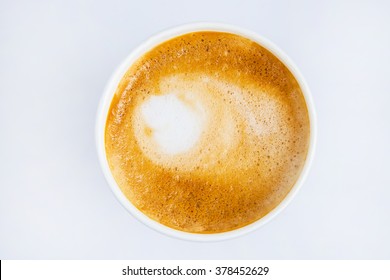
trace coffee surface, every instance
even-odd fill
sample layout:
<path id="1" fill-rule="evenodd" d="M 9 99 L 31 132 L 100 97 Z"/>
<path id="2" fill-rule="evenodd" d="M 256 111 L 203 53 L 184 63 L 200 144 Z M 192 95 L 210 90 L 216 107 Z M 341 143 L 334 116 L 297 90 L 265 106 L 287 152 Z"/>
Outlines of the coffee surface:
<path id="1" fill-rule="evenodd" d="M 228 231 L 245 226 L 263 217 L 278 205 L 289 192 L 297 180 L 305 162 L 309 145 L 310 124 L 306 103 L 298 83 L 288 69 L 270 52 L 255 42 L 234 34 L 219 32 L 194 32 L 171 39 L 153 48 L 138 59 L 128 70 L 121 80 L 112 100 L 107 119 L 105 134 L 105 145 L 108 162 L 112 173 L 122 192 L 138 209 L 151 218 L 169 227 L 183 231 L 197 233 L 215 233 Z"/>

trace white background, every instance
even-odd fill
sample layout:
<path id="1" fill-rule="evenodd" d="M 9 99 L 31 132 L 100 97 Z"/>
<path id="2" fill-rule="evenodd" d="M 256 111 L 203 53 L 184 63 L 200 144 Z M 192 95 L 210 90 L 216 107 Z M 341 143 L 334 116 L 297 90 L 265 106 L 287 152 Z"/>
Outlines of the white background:
<path id="1" fill-rule="evenodd" d="M 226 1 L 199 0 L 195 1 L 22 1 L 0 0 L 0 258 L 15 259 L 45 258 L 64 259 L 182 259 L 390 259 L 390 253 L 390 70 L 390 1 L 314 1 L 310 0 Z M 233 240 L 215 243 L 195 243 L 169 238 L 148 228 L 129 215 L 113 196 L 101 172 L 95 149 L 94 129 L 97 106 L 106 82 L 117 65 L 139 44 L 149 36 L 165 28 L 194 21 L 214 21 L 232 24 L 253 30 L 273 41 L 290 56 L 301 70 L 311 88 L 318 115 L 318 145 L 313 167 L 305 184 L 289 207 L 270 223 L 253 233 Z"/>

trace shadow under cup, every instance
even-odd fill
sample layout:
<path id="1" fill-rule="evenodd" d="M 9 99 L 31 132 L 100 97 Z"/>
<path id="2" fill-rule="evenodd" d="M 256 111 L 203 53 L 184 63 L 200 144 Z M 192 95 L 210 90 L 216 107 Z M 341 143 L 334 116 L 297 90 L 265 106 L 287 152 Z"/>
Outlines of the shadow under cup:
<path id="1" fill-rule="evenodd" d="M 288 57 L 273 44 L 257 34 L 234 26 L 210 23 L 197 23 L 193 24 L 185 25 L 170 29 L 153 36 L 142 44 L 130 54 L 112 76 L 107 85 L 102 98 L 98 112 L 97 119 L 96 135 L 97 147 L 99 158 L 103 171 L 112 191 L 123 206 L 135 217 L 148 226 L 162 233 L 181 239 L 197 241 L 211 241 L 224 240 L 239 236 L 257 229 L 272 219 L 285 208 L 295 195 L 303 183 L 308 173 L 314 154 L 316 138 L 316 121 L 314 108 L 310 92 L 302 76 L 298 70 Z M 276 57 L 288 70 L 293 76 L 298 84 L 306 105 L 309 122 L 310 135 L 308 141 L 307 152 L 306 157 L 295 182 L 291 188 L 279 204 L 265 215 L 259 219 L 248 224 L 229 231 L 213 233 L 195 233 L 178 230 L 160 223 L 146 215 L 135 206 L 126 196 L 115 179 L 108 160 L 106 152 L 106 144 L 105 140 L 107 119 L 110 111 L 111 104 L 115 98 L 115 94 L 122 79 L 129 69 L 134 66 L 142 56 L 160 45 L 174 38 L 190 33 L 199 32 L 220 32 L 233 34 L 255 42 Z"/>

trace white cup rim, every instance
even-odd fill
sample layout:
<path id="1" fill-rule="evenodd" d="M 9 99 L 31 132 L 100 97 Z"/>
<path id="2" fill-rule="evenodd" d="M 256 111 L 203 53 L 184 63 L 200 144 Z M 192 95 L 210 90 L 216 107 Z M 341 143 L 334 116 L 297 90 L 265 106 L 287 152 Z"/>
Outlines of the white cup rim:
<path id="1" fill-rule="evenodd" d="M 195 23 L 180 25 L 155 34 L 145 41 L 132 51 L 112 75 L 107 84 L 100 102 L 97 114 L 96 128 L 95 132 L 97 149 L 100 164 L 106 179 L 112 191 L 123 207 L 137 219 L 151 228 L 169 236 L 185 240 L 196 241 L 220 241 L 229 239 L 244 235 L 257 229 L 266 224 L 281 212 L 293 199 L 303 184 L 307 176 L 313 161 L 316 143 L 317 131 L 317 124 L 316 115 L 311 93 L 307 84 L 302 75 L 291 59 L 272 42 L 257 33 L 235 26 L 226 24 L 207 22 Z M 291 72 L 299 84 L 305 99 L 309 115 L 310 123 L 310 142 L 305 164 L 298 179 L 288 194 L 281 203 L 265 216 L 254 222 L 241 228 L 226 232 L 208 234 L 190 233 L 177 230 L 161 224 L 147 216 L 132 204 L 121 191 L 112 174 L 107 161 L 104 140 L 104 134 L 107 116 L 113 95 L 122 77 L 130 66 L 143 54 L 157 45 L 171 38 L 197 31 L 216 31 L 232 33 L 248 38 L 264 47 L 278 58 Z"/>

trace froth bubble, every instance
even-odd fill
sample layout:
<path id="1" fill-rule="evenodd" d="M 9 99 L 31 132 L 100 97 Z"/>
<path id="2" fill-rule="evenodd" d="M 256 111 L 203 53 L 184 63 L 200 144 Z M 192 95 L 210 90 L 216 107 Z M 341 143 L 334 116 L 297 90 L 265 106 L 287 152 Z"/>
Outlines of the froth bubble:
<path id="1" fill-rule="evenodd" d="M 204 116 L 200 103 L 187 98 L 183 99 L 183 95 L 172 93 L 161 95 L 153 95 L 141 104 L 141 112 L 142 118 L 145 123 L 145 137 L 151 137 L 153 141 L 160 148 L 161 152 L 173 155 L 185 152 L 189 150 L 194 146 L 201 136 Z"/>

